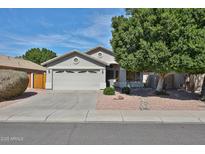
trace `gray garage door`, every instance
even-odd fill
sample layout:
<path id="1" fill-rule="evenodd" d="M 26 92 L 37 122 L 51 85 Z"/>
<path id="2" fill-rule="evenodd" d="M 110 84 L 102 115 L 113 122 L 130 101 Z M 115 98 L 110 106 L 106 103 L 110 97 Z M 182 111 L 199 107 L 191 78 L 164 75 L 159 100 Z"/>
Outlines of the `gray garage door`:
<path id="1" fill-rule="evenodd" d="M 56 90 L 98 90 L 100 87 L 100 81 L 99 76 L 100 70 L 55 70 L 53 73 L 53 89 Z"/>

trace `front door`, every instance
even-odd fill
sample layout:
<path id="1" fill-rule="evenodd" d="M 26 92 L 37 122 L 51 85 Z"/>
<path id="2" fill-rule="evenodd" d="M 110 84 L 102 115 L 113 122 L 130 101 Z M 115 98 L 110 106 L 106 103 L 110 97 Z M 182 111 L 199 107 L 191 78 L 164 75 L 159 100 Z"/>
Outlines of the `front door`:
<path id="1" fill-rule="evenodd" d="M 109 81 L 110 79 L 114 79 L 114 70 L 106 70 L 106 86 L 109 87 L 110 85 L 109 86 Z"/>

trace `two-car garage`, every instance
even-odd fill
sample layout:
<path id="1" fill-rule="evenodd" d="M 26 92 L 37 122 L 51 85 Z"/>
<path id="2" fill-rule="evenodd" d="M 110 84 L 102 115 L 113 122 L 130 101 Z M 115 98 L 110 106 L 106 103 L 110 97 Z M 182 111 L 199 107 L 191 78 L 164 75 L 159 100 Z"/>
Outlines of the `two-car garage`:
<path id="1" fill-rule="evenodd" d="M 104 89 L 106 86 L 106 73 L 105 68 L 106 70 L 107 63 L 99 60 L 89 55 L 75 51 L 55 58 L 44 63 L 43 62 L 43 66 L 47 67 L 46 74 L 46 89 L 59 90 L 95 90 Z"/>
<path id="2" fill-rule="evenodd" d="M 97 69 L 93 70 L 94 69 L 89 70 L 85 69 L 71 70 L 73 69 L 63 69 L 59 70 L 53 70 L 53 90 L 98 90 L 100 87 L 100 75 L 101 71 Z"/>

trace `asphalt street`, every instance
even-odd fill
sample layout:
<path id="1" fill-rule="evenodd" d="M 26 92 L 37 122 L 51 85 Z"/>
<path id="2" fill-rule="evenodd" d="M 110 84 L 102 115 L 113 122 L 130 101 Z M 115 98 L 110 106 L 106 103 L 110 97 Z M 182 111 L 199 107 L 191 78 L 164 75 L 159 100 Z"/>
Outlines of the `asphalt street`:
<path id="1" fill-rule="evenodd" d="M 103 145 L 118 144 L 123 145 L 129 144 L 133 145 L 140 144 L 152 144 L 156 145 L 167 144 L 205 144 L 205 124 L 163 124 L 141 123 L 0 123 L 0 144 L 33 144 L 37 145 L 41 144 L 45 145 L 46 144 L 69 144 L 74 145 L 78 144 L 83 145 L 89 145 L 96 144 Z"/>

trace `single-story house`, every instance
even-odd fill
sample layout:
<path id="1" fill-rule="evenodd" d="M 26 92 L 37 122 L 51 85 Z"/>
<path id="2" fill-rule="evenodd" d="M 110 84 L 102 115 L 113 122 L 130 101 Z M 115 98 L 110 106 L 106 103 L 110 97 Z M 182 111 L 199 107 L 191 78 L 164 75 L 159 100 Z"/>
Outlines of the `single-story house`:
<path id="1" fill-rule="evenodd" d="M 46 73 L 46 89 L 61 90 L 96 90 L 103 89 L 108 86 L 114 83 L 119 86 L 126 86 L 129 81 L 131 86 L 141 86 L 143 82 L 147 82 L 148 77 L 149 73 L 137 72 L 130 72 L 120 67 L 120 65 L 116 62 L 112 51 L 103 47 L 99 46 L 86 52 L 73 51 L 54 58 L 42 63 L 42 67 L 43 66 L 47 68 Z M 180 85 L 182 81 L 179 82 L 177 75 L 177 79 L 169 79 L 175 84 Z M 149 83 L 150 87 L 152 87 L 152 83 Z M 155 81 L 155 79 L 152 80 Z"/>
<path id="2" fill-rule="evenodd" d="M 32 88 L 43 89 L 45 88 L 45 76 L 46 68 L 42 66 L 27 60 L 25 60 L 21 58 L 17 58 L 6 56 L 0 56 L 0 69 L 9 69 L 22 71 L 27 72 L 29 79 L 29 81 L 28 88 Z"/>

